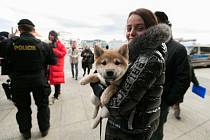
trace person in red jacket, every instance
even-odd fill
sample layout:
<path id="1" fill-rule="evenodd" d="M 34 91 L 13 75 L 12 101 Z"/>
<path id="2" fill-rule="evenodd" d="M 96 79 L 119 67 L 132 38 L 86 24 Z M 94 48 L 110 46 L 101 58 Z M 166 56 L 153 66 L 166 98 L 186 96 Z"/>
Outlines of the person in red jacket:
<path id="1" fill-rule="evenodd" d="M 67 52 L 66 48 L 65 47 L 58 38 L 58 33 L 54 31 L 50 31 L 49 34 L 49 40 L 51 41 L 50 45 L 53 49 L 54 53 L 57 58 L 57 64 L 49 67 L 49 81 L 51 85 L 54 85 L 55 89 L 54 96 L 53 96 L 51 104 L 55 102 L 56 98 L 57 100 L 58 98 L 61 93 L 61 83 L 64 83 L 64 58 Z"/>

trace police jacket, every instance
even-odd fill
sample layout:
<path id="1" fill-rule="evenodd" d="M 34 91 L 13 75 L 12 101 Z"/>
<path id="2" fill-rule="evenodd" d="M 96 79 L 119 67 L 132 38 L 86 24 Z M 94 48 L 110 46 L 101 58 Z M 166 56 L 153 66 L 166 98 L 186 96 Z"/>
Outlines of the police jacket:
<path id="1" fill-rule="evenodd" d="M 170 41 L 166 43 L 167 47 L 168 56 L 166 62 L 166 81 L 164 85 L 164 89 L 162 97 L 162 108 L 170 106 L 176 104 L 174 103 L 182 102 L 183 100 L 184 95 L 189 87 L 190 85 L 190 65 L 186 49 L 183 45 L 172 39 L 170 39 Z"/>
<path id="2" fill-rule="evenodd" d="M 45 85 L 47 82 L 47 66 L 56 64 L 57 62 L 56 58 L 51 48 L 45 43 L 40 40 L 35 38 L 32 34 L 28 33 L 23 33 L 18 37 L 10 39 L 10 41 L 6 56 L 6 57 L 9 61 L 9 68 L 11 79 L 12 84 L 15 86 L 24 87 Z"/>
<path id="3" fill-rule="evenodd" d="M 108 119 L 108 125 L 111 125 L 117 129 L 119 129 L 128 134 L 133 134 L 142 133 L 144 137 L 143 139 L 149 139 L 158 126 L 160 113 L 161 96 L 162 94 L 165 75 L 165 67 L 166 47 L 163 43 L 167 41 L 170 37 L 171 33 L 170 27 L 164 24 L 161 24 L 148 28 L 144 34 L 134 39 L 129 45 L 129 57 L 130 65 L 122 83 L 121 84 L 118 90 L 118 93 L 111 99 L 107 105 L 110 115 Z M 114 133 L 109 135 L 115 135 Z"/>

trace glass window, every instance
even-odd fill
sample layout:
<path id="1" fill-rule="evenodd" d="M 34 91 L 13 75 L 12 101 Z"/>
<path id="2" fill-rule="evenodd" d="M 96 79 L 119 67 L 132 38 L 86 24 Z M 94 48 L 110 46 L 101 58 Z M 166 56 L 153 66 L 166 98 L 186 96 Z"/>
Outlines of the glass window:
<path id="1" fill-rule="evenodd" d="M 191 50 L 190 55 L 197 54 L 198 52 L 198 47 L 195 47 Z"/>
<path id="2" fill-rule="evenodd" d="M 200 53 L 203 54 L 210 54 L 210 47 L 200 47 Z"/>

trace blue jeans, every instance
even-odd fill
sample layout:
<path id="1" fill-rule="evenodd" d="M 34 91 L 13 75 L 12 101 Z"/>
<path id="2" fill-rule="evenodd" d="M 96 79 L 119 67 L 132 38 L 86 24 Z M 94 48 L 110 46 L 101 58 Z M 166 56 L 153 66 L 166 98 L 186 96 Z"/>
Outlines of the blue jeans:
<path id="1" fill-rule="evenodd" d="M 78 76 L 78 63 L 72 64 L 74 63 L 71 63 L 71 67 L 72 75 L 73 79 L 75 77 L 77 80 Z M 75 71 L 74 73 L 74 69 L 75 67 Z M 75 74 L 75 72 L 76 72 L 76 73 Z"/>

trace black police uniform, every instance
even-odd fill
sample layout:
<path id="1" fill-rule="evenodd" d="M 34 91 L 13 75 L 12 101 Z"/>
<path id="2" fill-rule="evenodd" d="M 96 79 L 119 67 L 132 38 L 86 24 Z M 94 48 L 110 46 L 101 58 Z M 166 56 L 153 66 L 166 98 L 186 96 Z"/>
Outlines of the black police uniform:
<path id="1" fill-rule="evenodd" d="M 31 116 L 32 112 L 30 107 L 31 101 L 30 92 L 33 92 L 33 97 L 37 106 L 38 111 L 37 116 L 39 128 L 41 132 L 48 130 L 50 126 L 50 111 L 48 106 L 49 102 L 48 97 L 51 91 L 50 85 L 48 84 L 47 73 L 47 65 L 53 65 L 57 63 L 56 58 L 51 48 L 45 43 L 35 38 L 32 34 L 28 33 L 22 33 L 19 38 L 9 40 L 12 41 L 11 42 L 7 52 L 7 57 L 9 60 L 9 65 L 11 80 L 11 84 L 14 96 L 15 103 L 18 110 L 16 117 L 19 127 L 20 132 L 23 133 L 30 132 L 32 125 L 31 120 L 32 122 Z"/>

